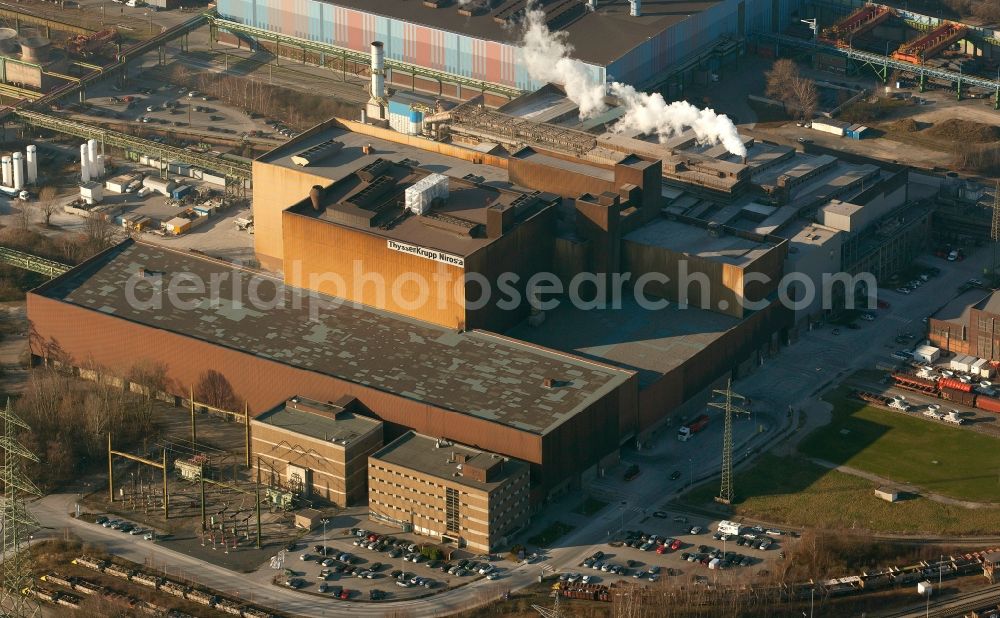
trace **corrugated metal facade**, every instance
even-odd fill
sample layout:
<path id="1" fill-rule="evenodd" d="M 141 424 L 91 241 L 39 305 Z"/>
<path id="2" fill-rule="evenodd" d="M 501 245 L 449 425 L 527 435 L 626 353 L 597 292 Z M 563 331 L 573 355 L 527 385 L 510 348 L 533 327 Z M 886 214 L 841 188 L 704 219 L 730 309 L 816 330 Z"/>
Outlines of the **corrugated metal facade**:
<path id="1" fill-rule="evenodd" d="M 219 0 L 217 10 L 223 17 L 259 28 L 359 51 L 367 52 L 372 41 L 379 40 L 385 44 L 386 57 L 439 71 L 499 84 L 514 86 L 524 90 L 532 90 L 543 85 L 530 79 L 523 67 L 517 66 L 515 46 L 471 37 L 333 5 L 316 0 Z M 604 68 L 591 66 L 594 80 L 604 80 Z"/>
<path id="2" fill-rule="evenodd" d="M 288 35 L 361 51 L 368 51 L 371 40 L 384 41 L 386 57 L 440 71 L 531 91 L 544 84 L 533 81 L 518 63 L 516 46 L 485 40 L 334 5 L 318 0 L 218 0 L 217 11 L 225 18 Z M 783 29 L 789 22 L 791 13 L 802 4 L 802 0 L 725 0 L 709 9 L 694 15 L 627 52 L 607 67 L 587 64 L 595 81 L 610 79 L 640 84 L 726 34 L 736 34 L 742 26 L 743 31 Z"/>
<path id="3" fill-rule="evenodd" d="M 756 31 L 778 31 L 787 28 L 792 13 L 803 4 L 802 0 L 726 0 L 705 11 L 692 16 L 627 52 L 607 67 L 607 79 L 640 85 L 649 81 L 651 77 L 668 70 L 674 65 L 697 53 L 707 45 L 726 35 L 750 33 Z"/>

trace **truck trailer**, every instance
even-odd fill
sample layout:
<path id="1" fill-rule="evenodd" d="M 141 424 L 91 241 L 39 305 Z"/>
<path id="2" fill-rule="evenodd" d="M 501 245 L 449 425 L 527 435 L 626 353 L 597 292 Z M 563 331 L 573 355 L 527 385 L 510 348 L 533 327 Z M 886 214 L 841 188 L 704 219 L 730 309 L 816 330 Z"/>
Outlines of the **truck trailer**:
<path id="1" fill-rule="evenodd" d="M 695 434 L 703 430 L 708 424 L 710 417 L 707 415 L 703 414 L 690 423 L 679 428 L 677 436 L 679 441 L 687 441 Z"/>

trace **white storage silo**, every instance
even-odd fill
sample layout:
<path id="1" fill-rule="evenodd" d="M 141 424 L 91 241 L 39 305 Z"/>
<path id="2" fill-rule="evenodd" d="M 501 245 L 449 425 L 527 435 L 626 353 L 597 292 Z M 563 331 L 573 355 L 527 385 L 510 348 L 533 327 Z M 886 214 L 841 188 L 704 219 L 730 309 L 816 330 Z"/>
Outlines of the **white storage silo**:
<path id="1" fill-rule="evenodd" d="M 28 145 L 26 149 L 26 175 L 28 184 L 35 184 L 37 181 L 37 150 L 35 145 Z"/>
<path id="2" fill-rule="evenodd" d="M 23 160 L 23 155 L 19 152 L 14 152 L 12 156 L 12 164 L 13 188 L 16 190 L 20 190 L 24 188 L 25 184 L 25 176 Z"/>
<path id="3" fill-rule="evenodd" d="M 89 153 L 87 144 L 85 143 L 80 146 L 81 176 L 81 181 L 85 183 L 90 181 L 91 177 L 88 160 Z"/>
<path id="4" fill-rule="evenodd" d="M 10 155 L 4 155 L 0 160 L 0 165 L 2 165 L 2 185 L 8 187 L 12 186 L 12 160 Z"/>
<path id="5" fill-rule="evenodd" d="M 97 167 L 97 143 L 96 139 L 90 139 L 87 141 L 88 155 L 88 167 L 91 177 L 97 178 L 99 171 Z"/>

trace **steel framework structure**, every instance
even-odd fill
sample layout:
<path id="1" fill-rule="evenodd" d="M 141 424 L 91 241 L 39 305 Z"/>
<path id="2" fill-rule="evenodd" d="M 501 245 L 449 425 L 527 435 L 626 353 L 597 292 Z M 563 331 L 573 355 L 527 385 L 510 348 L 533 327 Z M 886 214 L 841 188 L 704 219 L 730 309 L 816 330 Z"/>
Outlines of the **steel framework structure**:
<path id="1" fill-rule="evenodd" d="M 597 143 L 595 135 L 576 130 L 516 117 L 500 112 L 490 110 L 474 102 L 468 102 L 450 111 L 453 131 L 458 126 L 467 129 L 477 129 L 485 131 L 492 135 L 506 138 L 511 142 L 553 147 L 580 155 L 596 148 Z"/>
<path id="2" fill-rule="evenodd" d="M 843 56 L 865 66 L 870 66 L 884 82 L 888 80 L 889 68 L 915 74 L 919 77 L 920 86 L 923 91 L 926 78 L 931 77 L 956 83 L 959 98 L 963 83 L 994 90 L 996 94 L 995 109 L 1000 109 L 1000 80 L 989 79 L 900 60 L 881 54 L 858 50 L 850 47 L 844 48 L 821 44 L 813 41 L 789 36 L 758 31 L 754 35 L 757 40 L 776 44 L 776 56 L 781 45 L 805 50 Z"/>
<path id="3" fill-rule="evenodd" d="M 283 44 L 303 50 L 339 57 L 344 61 L 354 61 L 367 67 L 371 61 L 370 53 L 356 51 L 334 45 L 286 35 L 225 19 L 214 13 L 205 13 L 214 31 L 220 29 L 235 33 L 241 33 L 263 40 L 274 41 L 277 48 Z M 480 92 L 500 95 L 512 99 L 524 94 L 520 89 L 426 68 L 400 61 L 386 58 L 385 65 L 388 69 L 444 83 L 456 84 L 464 88 L 470 88 Z M 212 40 L 216 40 L 213 32 Z"/>
<path id="4" fill-rule="evenodd" d="M 19 268 L 34 272 L 53 278 L 62 274 L 71 269 L 70 266 L 31 254 L 4 247 L 0 247 L 0 261 Z"/>
<path id="5" fill-rule="evenodd" d="M 720 494 L 715 500 L 727 505 L 732 503 L 734 496 L 734 489 L 732 465 L 733 440 L 732 433 L 732 422 L 734 414 L 747 413 L 747 411 L 734 403 L 734 401 L 742 402 L 747 399 L 731 390 L 731 380 L 729 380 L 725 389 L 713 390 L 714 394 L 724 397 L 722 402 L 708 402 L 709 406 L 723 410 L 724 414 L 724 427 L 722 461 Z"/>
<path id="6" fill-rule="evenodd" d="M 23 472 L 22 465 L 24 460 L 38 462 L 38 458 L 17 441 L 17 432 L 28 429 L 28 425 L 15 414 L 8 399 L 5 407 L 1 413 L 3 424 L 3 436 L 0 440 L 0 449 L 3 460 L 0 464 L 0 480 L 3 484 L 2 527 L 2 579 L 0 591 L 0 608 L 5 614 L 22 618 L 36 615 L 38 608 L 30 592 L 33 582 L 30 570 L 31 560 L 23 546 L 29 539 L 29 531 L 39 526 L 24 504 L 25 496 L 40 496 L 41 492 Z"/>
<path id="7" fill-rule="evenodd" d="M 103 145 L 117 147 L 147 154 L 159 153 L 160 160 L 176 160 L 222 174 L 229 178 L 244 180 L 251 179 L 251 166 L 247 163 L 232 161 L 203 154 L 172 146 L 156 143 L 123 133 L 49 115 L 39 112 L 17 108 L 14 112 L 18 119 L 27 124 L 86 139 L 96 139 Z"/>

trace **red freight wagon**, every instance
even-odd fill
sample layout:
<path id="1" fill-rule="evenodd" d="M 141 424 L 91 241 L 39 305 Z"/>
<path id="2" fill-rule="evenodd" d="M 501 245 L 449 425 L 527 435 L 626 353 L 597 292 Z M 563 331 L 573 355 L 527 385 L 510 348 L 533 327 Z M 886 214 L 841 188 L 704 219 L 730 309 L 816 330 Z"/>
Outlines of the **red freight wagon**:
<path id="1" fill-rule="evenodd" d="M 941 389 L 941 396 L 943 399 L 964 405 L 970 406 L 974 406 L 976 401 L 976 394 L 960 390 L 945 387 Z"/>
<path id="2" fill-rule="evenodd" d="M 986 396 L 979 396 L 977 399 L 976 407 L 989 412 L 1000 414 L 1000 399 Z"/>

